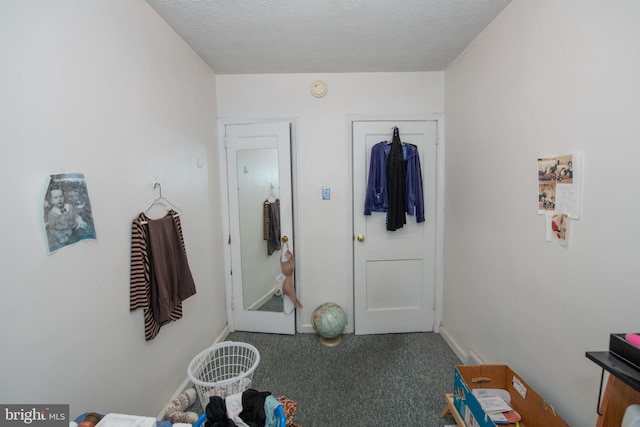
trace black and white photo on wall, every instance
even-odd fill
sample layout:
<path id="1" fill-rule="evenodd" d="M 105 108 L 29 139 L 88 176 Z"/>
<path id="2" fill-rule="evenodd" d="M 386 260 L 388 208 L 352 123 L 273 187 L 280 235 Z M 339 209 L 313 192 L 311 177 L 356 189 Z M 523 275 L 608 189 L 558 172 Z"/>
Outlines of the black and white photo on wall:
<path id="1" fill-rule="evenodd" d="M 64 174 L 52 174 L 44 197 L 43 210 L 43 218 L 48 244 L 48 252 L 52 253 L 66 246 L 88 239 L 96 239 L 96 235 L 90 201 L 84 173 L 66 173 Z"/>

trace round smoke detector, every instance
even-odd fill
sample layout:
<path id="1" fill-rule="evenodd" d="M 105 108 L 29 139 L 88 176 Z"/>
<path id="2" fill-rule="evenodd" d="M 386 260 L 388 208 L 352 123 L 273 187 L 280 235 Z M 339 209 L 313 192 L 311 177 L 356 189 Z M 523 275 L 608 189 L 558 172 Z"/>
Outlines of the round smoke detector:
<path id="1" fill-rule="evenodd" d="M 316 97 L 323 97 L 327 92 L 327 88 L 326 84 L 322 81 L 318 80 L 318 81 L 313 82 L 311 88 L 311 93 Z"/>

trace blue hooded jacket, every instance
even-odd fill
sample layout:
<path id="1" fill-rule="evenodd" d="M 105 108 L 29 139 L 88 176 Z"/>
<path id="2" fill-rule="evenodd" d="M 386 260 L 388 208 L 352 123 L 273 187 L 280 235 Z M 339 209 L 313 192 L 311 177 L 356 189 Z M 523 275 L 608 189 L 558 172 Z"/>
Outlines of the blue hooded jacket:
<path id="1" fill-rule="evenodd" d="M 370 166 L 365 199 L 364 214 L 369 216 L 373 212 L 386 212 L 388 208 L 387 179 L 387 160 L 390 150 L 390 144 L 385 140 L 374 145 L 371 151 Z M 425 222 L 423 188 L 420 161 L 417 147 L 415 145 L 403 143 L 403 150 L 405 151 L 406 167 L 406 188 L 405 192 L 406 196 L 405 207 L 406 213 L 416 217 L 416 222 Z"/>

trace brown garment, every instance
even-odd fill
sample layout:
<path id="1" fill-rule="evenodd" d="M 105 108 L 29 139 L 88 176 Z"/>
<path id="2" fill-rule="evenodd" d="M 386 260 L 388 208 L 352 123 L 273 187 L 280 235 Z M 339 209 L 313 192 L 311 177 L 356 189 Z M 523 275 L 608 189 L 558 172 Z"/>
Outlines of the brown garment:
<path id="1" fill-rule="evenodd" d="M 144 332 L 146 340 L 151 340 L 157 336 L 161 327 L 168 322 L 182 319 L 182 304 L 178 303 L 169 315 L 169 319 L 161 322 L 157 320 L 152 308 L 151 297 L 152 289 L 152 276 L 153 276 L 151 247 L 148 224 L 151 219 L 141 212 L 133 221 L 132 226 L 130 283 L 130 312 L 142 309 L 144 314 Z M 180 220 L 175 211 L 169 211 L 167 216 L 172 218 L 180 240 L 180 245 L 185 252 Z"/>
<path id="2" fill-rule="evenodd" d="M 270 257 L 276 250 L 281 250 L 280 233 L 280 202 L 278 198 L 273 202 L 269 202 L 267 199 L 263 204 L 263 238 L 267 243 L 267 252 Z"/>
<path id="3" fill-rule="evenodd" d="M 168 215 L 160 219 L 148 221 L 151 252 L 151 301 L 153 313 L 157 321 L 162 322 L 170 320 L 170 314 L 176 306 L 189 297 L 196 293 L 195 284 L 190 271 L 186 255 L 181 243 L 181 239 L 175 225 L 173 215 Z"/>

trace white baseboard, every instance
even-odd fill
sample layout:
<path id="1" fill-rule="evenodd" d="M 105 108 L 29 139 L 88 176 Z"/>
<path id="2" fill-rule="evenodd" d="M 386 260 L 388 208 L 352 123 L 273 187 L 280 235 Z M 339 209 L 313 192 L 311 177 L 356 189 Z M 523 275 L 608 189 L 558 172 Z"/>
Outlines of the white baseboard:
<path id="1" fill-rule="evenodd" d="M 185 379 L 175 391 L 172 396 L 169 400 L 164 406 L 161 412 L 156 416 L 156 420 L 159 421 L 163 420 L 165 414 L 171 402 L 187 389 L 192 388 L 193 384 L 187 375 Z M 228 323 L 210 345 L 211 346 L 224 341 L 230 332 Z M 185 369 L 186 372 L 186 366 Z"/>
<path id="2" fill-rule="evenodd" d="M 470 350 L 469 353 L 465 363 L 467 365 L 479 365 L 484 364 L 486 363 L 482 357 L 474 350 Z"/>
<path id="3" fill-rule="evenodd" d="M 265 304 L 279 292 L 281 296 L 281 290 L 280 286 L 276 286 L 260 298 L 253 304 L 249 306 L 246 310 L 251 311 L 257 310 Z"/>
<path id="4" fill-rule="evenodd" d="M 454 352 L 464 365 L 477 365 L 486 363 L 482 357 L 474 350 L 464 351 L 452 337 L 448 333 L 445 327 L 441 323 L 439 330 L 441 336 Z"/>
<path id="5" fill-rule="evenodd" d="M 439 333 L 460 360 L 462 362 L 467 359 L 467 355 L 453 338 L 449 334 L 443 324 L 440 324 Z"/>

